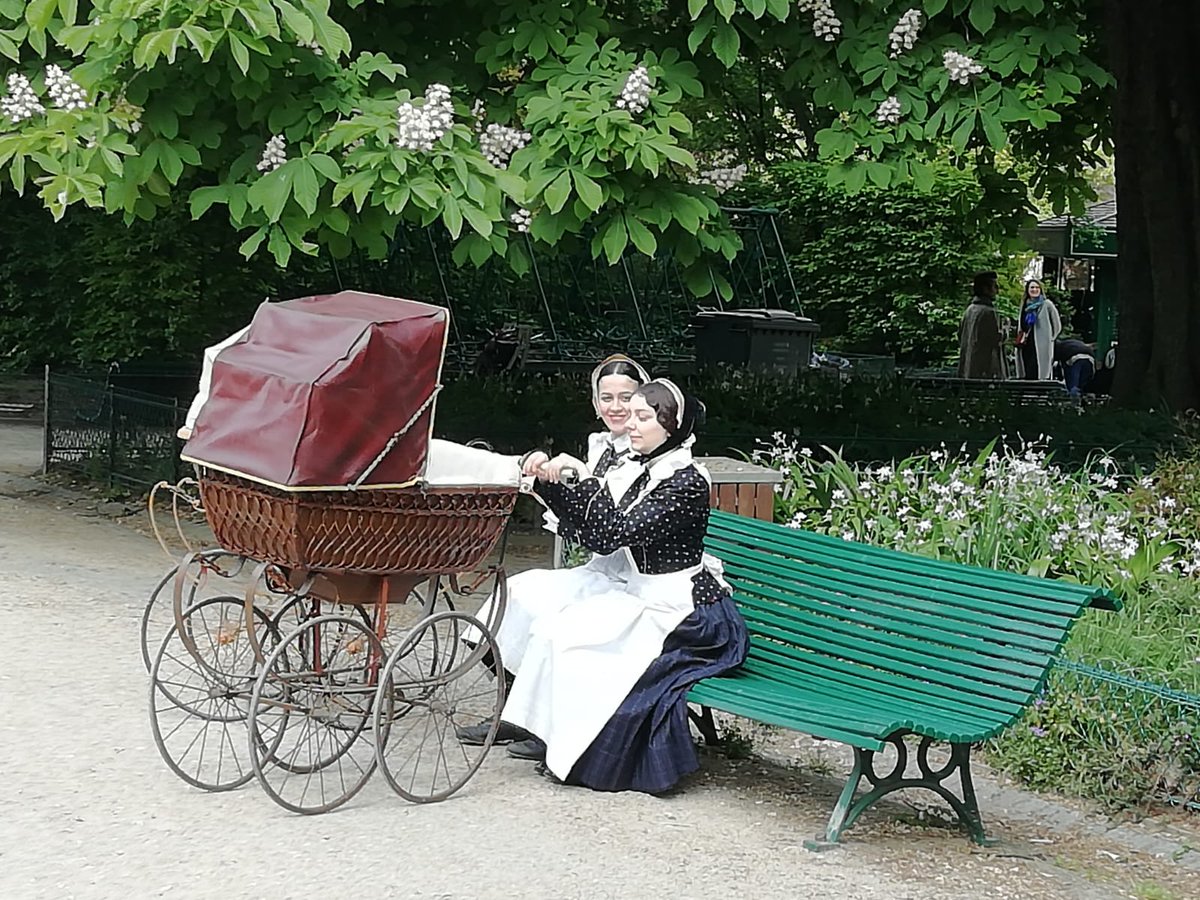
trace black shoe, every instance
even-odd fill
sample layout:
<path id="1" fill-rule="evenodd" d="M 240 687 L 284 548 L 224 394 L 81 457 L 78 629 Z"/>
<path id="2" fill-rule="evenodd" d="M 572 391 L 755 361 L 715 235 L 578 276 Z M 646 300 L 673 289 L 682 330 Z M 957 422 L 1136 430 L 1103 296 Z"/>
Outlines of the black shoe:
<path id="1" fill-rule="evenodd" d="M 471 745 L 482 745 L 486 742 L 491 729 L 491 721 L 486 721 L 477 725 L 456 728 L 456 736 L 461 743 Z M 507 744 L 516 741 L 523 741 L 533 738 L 532 734 L 524 729 L 501 720 L 493 744 Z"/>
<path id="2" fill-rule="evenodd" d="M 540 762 L 544 761 L 547 749 L 545 743 L 535 737 L 510 744 L 507 750 L 509 757 Z"/>
<path id="3" fill-rule="evenodd" d="M 536 774 L 540 775 L 556 785 L 562 785 L 565 783 L 560 779 L 548 768 L 543 760 L 537 763 L 535 770 Z"/>

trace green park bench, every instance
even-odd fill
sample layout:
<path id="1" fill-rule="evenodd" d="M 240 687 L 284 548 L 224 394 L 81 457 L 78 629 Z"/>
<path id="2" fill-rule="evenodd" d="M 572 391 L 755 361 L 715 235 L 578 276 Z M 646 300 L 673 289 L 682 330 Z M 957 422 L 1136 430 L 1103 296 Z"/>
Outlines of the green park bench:
<path id="1" fill-rule="evenodd" d="M 829 820 L 823 839 L 805 844 L 813 850 L 836 842 L 864 811 L 889 793 L 906 788 L 929 788 L 949 803 L 976 843 L 987 843 L 970 773 L 971 746 L 997 734 L 1018 719 L 1042 692 L 1051 666 L 1085 607 L 1120 610 L 1119 598 L 1098 588 L 968 566 L 860 544 L 713 510 L 707 534 L 707 549 L 721 559 L 751 636 L 749 656 L 743 667 L 727 676 L 707 679 L 694 686 L 688 700 L 702 708 L 694 718 L 707 742 L 718 741 L 712 709 L 851 745 L 855 763 Z M 882 774 L 874 768 L 887 744 L 894 746 L 898 763 Z M 928 750 L 938 741 L 951 745 L 948 761 L 931 760 Z M 917 774 L 908 774 L 909 741 L 916 741 Z M 947 786 L 955 775 L 960 785 L 957 797 Z M 865 778 L 867 791 L 855 798 Z"/>

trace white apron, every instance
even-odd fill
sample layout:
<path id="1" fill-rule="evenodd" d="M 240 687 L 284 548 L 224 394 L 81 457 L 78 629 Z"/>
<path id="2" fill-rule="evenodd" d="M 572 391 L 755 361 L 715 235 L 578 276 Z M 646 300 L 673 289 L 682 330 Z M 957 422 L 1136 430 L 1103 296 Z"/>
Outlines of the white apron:
<path id="1" fill-rule="evenodd" d="M 533 622 L 518 673 L 503 711 L 503 720 L 531 731 L 547 744 L 546 766 L 562 780 L 619 707 L 651 663 L 660 656 L 667 636 L 694 610 L 692 577 L 704 569 L 702 564 L 681 571 L 659 575 L 646 575 L 639 573 L 627 548 L 622 549 L 627 580 L 609 579 L 610 589 L 570 603 L 556 614 L 543 616 Z"/>

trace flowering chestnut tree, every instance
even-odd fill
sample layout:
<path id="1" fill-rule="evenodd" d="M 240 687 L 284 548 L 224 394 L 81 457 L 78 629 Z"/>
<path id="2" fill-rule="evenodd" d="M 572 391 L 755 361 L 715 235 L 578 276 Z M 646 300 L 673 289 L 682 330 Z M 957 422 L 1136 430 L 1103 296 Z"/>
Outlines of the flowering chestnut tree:
<path id="1" fill-rule="evenodd" d="M 931 177 L 927 159 L 946 155 L 969 160 L 997 179 L 1016 177 L 997 158 L 1033 160 L 1036 190 L 1065 204 L 1099 144 L 1054 138 L 1055 128 L 1073 129 L 1110 80 L 1077 30 L 1083 0 L 614 0 L 461 0 L 452 7 L 430 0 L 36 0 L 0 0 L 0 55 L 8 64 L 0 118 L 0 163 L 16 190 L 34 188 L 56 217 L 77 202 L 144 219 L 185 193 L 196 216 L 219 207 L 245 235 L 244 253 L 269 252 L 283 265 L 293 251 L 347 253 L 356 246 L 379 256 L 400 223 L 442 224 L 455 239 L 458 261 L 505 257 L 519 270 L 527 265 L 521 232 L 535 241 L 589 240 L 593 253 L 614 260 L 627 250 L 674 253 L 696 294 L 713 290 L 706 258 L 736 252 L 738 240 L 719 214 L 716 196 L 744 176 L 746 161 L 732 132 L 722 146 L 698 146 L 692 124 L 719 115 L 710 86 L 732 70 L 753 66 L 767 73 L 761 115 L 784 122 L 790 92 L 803 91 L 824 114 L 824 127 L 809 140 L 849 188 Z"/>

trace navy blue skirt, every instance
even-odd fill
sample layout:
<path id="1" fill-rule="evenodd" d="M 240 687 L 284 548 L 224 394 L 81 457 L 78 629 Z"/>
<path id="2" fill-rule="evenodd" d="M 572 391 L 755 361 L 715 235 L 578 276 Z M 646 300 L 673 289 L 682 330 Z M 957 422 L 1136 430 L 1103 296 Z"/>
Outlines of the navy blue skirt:
<path id="1" fill-rule="evenodd" d="M 686 699 L 688 691 L 698 681 L 730 671 L 742 663 L 748 653 L 748 638 L 744 621 L 729 595 L 716 602 L 699 606 L 666 638 L 662 654 L 649 666 L 618 709 L 573 767 L 566 782 L 598 790 L 658 793 L 671 789 L 680 779 L 700 767 L 689 725 Z"/>

